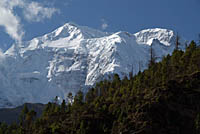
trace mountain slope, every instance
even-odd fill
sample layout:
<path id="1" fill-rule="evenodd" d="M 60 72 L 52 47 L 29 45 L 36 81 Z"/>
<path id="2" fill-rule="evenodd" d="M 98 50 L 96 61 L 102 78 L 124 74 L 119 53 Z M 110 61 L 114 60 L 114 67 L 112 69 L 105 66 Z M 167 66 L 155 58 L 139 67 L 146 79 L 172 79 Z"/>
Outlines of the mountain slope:
<path id="1" fill-rule="evenodd" d="M 26 105 L 29 110 L 33 110 L 37 113 L 37 117 L 40 117 L 42 114 L 43 109 L 44 111 L 45 105 L 43 104 L 39 104 L 41 103 L 36 104 L 26 103 L 21 106 L 19 106 L 15 108 L 4 108 L 0 109 L 0 122 L 8 124 L 11 124 L 15 122 L 15 123 L 19 123 L 19 119 L 20 115 L 21 114 L 24 107 Z"/>
<path id="2" fill-rule="evenodd" d="M 174 46 L 175 35 L 173 31 L 164 29 L 148 29 L 135 34 L 131 34 L 126 32 L 106 33 L 86 27 L 76 25 L 76 24 L 67 23 L 63 26 L 50 33 L 45 35 L 20 44 L 15 44 L 1 56 L 0 73 L 0 79 L 1 83 L 0 92 L 1 92 L 0 97 L 1 102 L 0 107 L 14 107 L 26 102 L 39 103 L 47 103 L 57 96 L 61 99 L 65 99 L 69 92 L 75 93 L 79 90 L 86 92 L 88 87 L 93 86 L 97 81 L 101 80 L 111 74 L 117 73 L 122 77 L 126 75 L 131 71 L 135 74 L 139 71 L 139 67 L 142 70 L 146 68 L 149 60 L 150 55 L 149 51 L 150 45 L 153 45 L 154 51 L 156 52 L 156 56 L 160 58 L 165 55 L 172 53 Z"/>

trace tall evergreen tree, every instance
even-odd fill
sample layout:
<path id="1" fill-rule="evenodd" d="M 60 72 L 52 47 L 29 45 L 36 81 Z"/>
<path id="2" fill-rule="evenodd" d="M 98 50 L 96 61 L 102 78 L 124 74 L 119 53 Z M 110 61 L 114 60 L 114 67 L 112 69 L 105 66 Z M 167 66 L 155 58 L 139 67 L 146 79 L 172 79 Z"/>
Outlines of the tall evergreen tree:
<path id="1" fill-rule="evenodd" d="M 153 44 L 151 45 L 150 46 L 150 51 L 149 49 L 150 53 L 150 59 L 148 65 L 149 67 L 153 65 L 156 61 L 156 57 L 155 52 L 153 48 Z"/>
<path id="2" fill-rule="evenodd" d="M 29 111 L 27 105 L 28 104 L 24 104 L 23 110 L 21 111 L 20 116 L 20 120 L 19 118 L 20 122 L 20 124 L 22 127 L 25 123 L 26 115 L 27 115 Z"/>
<path id="3" fill-rule="evenodd" d="M 66 109 L 66 103 L 64 98 L 61 105 L 61 110 L 63 113 Z"/>
<path id="4" fill-rule="evenodd" d="M 68 96 L 68 100 L 71 105 L 73 101 L 73 94 L 70 92 L 69 91 L 67 98 Z"/>
<path id="5" fill-rule="evenodd" d="M 180 41 L 180 37 L 177 31 L 175 42 L 175 50 L 178 50 L 179 49 Z"/>

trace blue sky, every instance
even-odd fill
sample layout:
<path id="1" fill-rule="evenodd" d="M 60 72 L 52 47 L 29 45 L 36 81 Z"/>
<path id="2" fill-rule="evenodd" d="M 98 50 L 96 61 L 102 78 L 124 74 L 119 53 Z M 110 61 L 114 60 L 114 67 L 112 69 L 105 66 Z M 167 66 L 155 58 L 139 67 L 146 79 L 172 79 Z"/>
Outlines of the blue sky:
<path id="1" fill-rule="evenodd" d="M 6 44 L 11 45 L 14 41 L 25 40 L 29 40 L 35 37 L 48 33 L 67 22 L 73 22 L 82 25 L 91 27 L 97 29 L 110 32 L 123 31 L 127 31 L 131 33 L 134 33 L 147 28 L 157 28 L 155 27 L 171 29 L 177 32 L 182 36 L 189 40 L 193 39 L 197 39 L 197 36 L 200 31 L 200 0 L 1 0 L 0 5 L 0 43 L 1 47 Z"/>

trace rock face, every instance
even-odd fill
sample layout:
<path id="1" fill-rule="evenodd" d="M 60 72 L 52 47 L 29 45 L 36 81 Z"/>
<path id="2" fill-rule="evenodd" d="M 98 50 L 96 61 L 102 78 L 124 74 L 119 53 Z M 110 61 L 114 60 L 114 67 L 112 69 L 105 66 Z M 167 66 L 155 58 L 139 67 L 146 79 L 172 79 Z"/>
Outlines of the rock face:
<path id="1" fill-rule="evenodd" d="M 117 73 L 122 77 L 126 75 L 132 70 L 135 75 L 139 70 L 139 63 L 141 70 L 144 70 L 147 66 L 150 56 L 150 45 L 152 45 L 157 57 L 160 58 L 165 55 L 172 53 L 174 48 L 175 36 L 174 32 L 170 30 L 155 28 L 157 29 L 150 29 L 144 30 L 135 34 L 131 34 L 127 32 L 106 33 L 83 26 L 79 26 L 75 24 L 68 23 L 63 26 L 50 33 L 45 35 L 20 44 L 15 44 L 4 53 L 0 53 L 0 107 L 4 108 L 7 107 L 14 107 L 22 104 L 26 102 L 29 103 L 47 103 L 57 96 L 61 99 L 65 99 L 69 92 L 75 93 L 79 90 L 86 92 L 87 88 L 94 85 L 98 81 L 113 73 Z"/>

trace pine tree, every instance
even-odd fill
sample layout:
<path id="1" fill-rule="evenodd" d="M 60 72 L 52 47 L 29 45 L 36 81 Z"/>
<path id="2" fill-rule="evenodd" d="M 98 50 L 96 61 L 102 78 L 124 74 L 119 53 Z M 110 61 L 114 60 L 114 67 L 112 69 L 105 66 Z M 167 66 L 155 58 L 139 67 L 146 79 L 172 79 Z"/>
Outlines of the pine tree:
<path id="1" fill-rule="evenodd" d="M 71 92 L 69 92 L 67 98 L 68 96 L 68 100 L 71 105 L 73 101 L 73 96 Z"/>
<path id="2" fill-rule="evenodd" d="M 185 44 L 185 51 L 187 49 L 188 45 L 188 41 L 186 41 Z"/>
<path id="3" fill-rule="evenodd" d="M 63 113 L 66 109 L 66 103 L 64 98 L 61 105 L 61 110 Z"/>
<path id="4" fill-rule="evenodd" d="M 53 101 L 53 103 L 58 104 L 59 104 L 59 100 L 58 96 L 56 96 Z"/>
<path id="5" fill-rule="evenodd" d="M 175 50 L 178 50 L 179 49 L 180 41 L 180 37 L 178 33 L 177 32 L 175 45 Z"/>
<path id="6" fill-rule="evenodd" d="M 137 72 L 141 72 L 142 71 L 143 63 L 144 62 L 140 61 L 138 63 L 138 69 L 139 71 Z"/>
<path id="7" fill-rule="evenodd" d="M 156 57 L 153 47 L 153 45 L 151 45 L 150 48 L 150 58 L 148 66 L 150 67 L 151 66 L 156 62 Z"/>
<path id="8" fill-rule="evenodd" d="M 37 114 L 34 110 L 29 111 L 26 115 L 25 122 L 28 126 L 28 131 L 32 131 L 29 129 L 31 128 L 31 124 L 32 124 L 36 117 L 36 113 Z"/>
<path id="9" fill-rule="evenodd" d="M 91 103 L 95 98 L 96 97 L 94 88 L 91 88 L 87 93 L 85 99 L 87 103 Z"/>
<path id="10" fill-rule="evenodd" d="M 131 71 L 129 73 L 129 78 L 132 79 L 133 77 L 133 65 L 132 63 Z"/>
<path id="11" fill-rule="evenodd" d="M 76 95 L 74 99 L 74 103 L 77 104 L 83 104 L 83 101 L 84 97 L 83 92 L 79 90 Z"/>
<path id="12" fill-rule="evenodd" d="M 27 105 L 25 103 L 22 111 L 21 112 L 20 117 L 19 121 L 20 119 L 20 124 L 22 127 L 25 123 L 26 116 L 29 111 Z"/>

